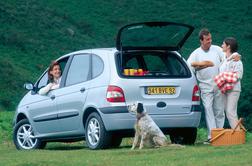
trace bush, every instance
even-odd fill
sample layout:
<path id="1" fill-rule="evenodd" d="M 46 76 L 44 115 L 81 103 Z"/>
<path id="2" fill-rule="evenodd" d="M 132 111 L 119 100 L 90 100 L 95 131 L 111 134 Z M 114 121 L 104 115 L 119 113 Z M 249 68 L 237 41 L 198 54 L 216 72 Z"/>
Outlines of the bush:
<path id="1" fill-rule="evenodd" d="M 7 59 L 1 59 L 0 64 L 1 68 L 0 69 L 0 78 L 5 78 L 0 80 L 0 88 L 5 90 L 0 94 L 0 103 L 1 107 L 2 107 L 9 110 L 13 110 L 15 107 L 18 101 L 21 97 L 24 92 L 24 89 L 22 88 L 24 81 L 25 83 L 25 79 L 24 75 L 20 74 L 22 73 L 22 70 L 17 67 Z"/>
<path id="2" fill-rule="evenodd" d="M 11 112 L 3 111 L 1 112 L 0 113 L 0 143 L 11 140 L 12 136 L 12 122 L 14 114 L 14 112 Z"/>
<path id="3" fill-rule="evenodd" d="M 243 90 L 240 97 L 239 101 L 238 110 L 238 116 L 244 118 L 244 124 L 247 130 L 248 129 L 251 133 L 252 129 L 252 93 L 248 88 L 247 90 Z"/>

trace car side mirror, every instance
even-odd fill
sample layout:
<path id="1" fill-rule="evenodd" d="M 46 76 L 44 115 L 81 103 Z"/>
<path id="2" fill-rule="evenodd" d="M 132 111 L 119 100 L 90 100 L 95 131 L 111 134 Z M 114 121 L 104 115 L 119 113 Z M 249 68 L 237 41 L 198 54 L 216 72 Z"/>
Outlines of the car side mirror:
<path id="1" fill-rule="evenodd" d="M 33 83 L 28 82 L 24 84 L 24 88 L 27 90 L 34 90 L 34 86 Z"/>

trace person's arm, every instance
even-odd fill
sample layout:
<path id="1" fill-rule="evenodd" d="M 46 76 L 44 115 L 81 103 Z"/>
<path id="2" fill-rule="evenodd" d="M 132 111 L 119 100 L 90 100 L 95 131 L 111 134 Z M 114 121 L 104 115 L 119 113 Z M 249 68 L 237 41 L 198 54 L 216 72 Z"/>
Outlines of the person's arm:
<path id="1" fill-rule="evenodd" d="M 197 59 L 198 54 L 197 51 L 193 51 L 195 52 L 192 52 L 187 61 L 188 65 L 193 72 L 195 73 L 197 71 L 210 67 L 214 66 L 213 62 L 211 61 L 199 61 L 198 57 Z"/>
<path id="2" fill-rule="evenodd" d="M 242 62 L 235 62 L 235 66 L 234 67 L 233 72 L 237 72 L 238 74 L 239 80 L 241 80 L 243 76 L 243 66 Z"/>
<path id="3" fill-rule="evenodd" d="M 53 83 L 49 83 L 49 84 L 39 90 L 38 93 L 40 95 L 46 95 L 51 89 L 53 85 Z"/>
<path id="4" fill-rule="evenodd" d="M 187 63 L 190 69 L 195 73 L 195 68 L 196 67 L 192 66 L 192 62 L 195 62 L 196 60 L 196 55 L 193 53 L 195 52 L 191 53 L 191 54 L 187 60 Z"/>
<path id="5" fill-rule="evenodd" d="M 196 70 L 200 70 L 205 68 L 214 66 L 214 65 L 212 61 L 205 60 L 207 61 L 193 62 L 191 63 L 191 67 L 192 65 Z"/>

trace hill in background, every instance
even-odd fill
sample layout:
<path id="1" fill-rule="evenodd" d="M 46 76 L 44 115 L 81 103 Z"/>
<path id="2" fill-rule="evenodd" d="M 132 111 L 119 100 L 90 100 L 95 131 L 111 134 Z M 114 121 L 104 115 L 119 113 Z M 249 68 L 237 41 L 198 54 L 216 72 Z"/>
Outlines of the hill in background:
<path id="1" fill-rule="evenodd" d="M 51 60 L 55 59 L 64 54 L 81 49 L 101 47 L 114 47 L 116 35 L 120 27 L 130 23 L 149 21 L 167 21 L 184 23 L 192 25 L 196 28 L 193 34 L 188 40 L 181 51 L 185 58 L 199 45 L 197 34 L 201 28 L 206 27 L 212 32 L 213 40 L 213 44 L 220 45 L 225 37 L 230 36 L 237 38 L 240 48 L 239 52 L 242 54 L 242 60 L 244 64 L 244 76 L 242 82 L 242 92 L 239 105 L 239 115 L 246 118 L 246 124 L 252 124 L 252 88 L 251 86 L 252 74 L 251 70 L 252 56 L 252 2 L 248 0 L 193 0 L 189 1 L 179 0 L 162 1 L 164 0 L 111 0 L 107 1 L 91 0 L 93 1 L 83 0 L 68 1 L 66 0 L 45 0 L 41 1 L 31 0 L 22 1 L 10 0 L 0 1 L 0 99 L 0 110 L 14 110 L 25 91 L 22 87 L 23 83 L 28 80 L 34 82 L 40 74 L 44 71 Z"/>

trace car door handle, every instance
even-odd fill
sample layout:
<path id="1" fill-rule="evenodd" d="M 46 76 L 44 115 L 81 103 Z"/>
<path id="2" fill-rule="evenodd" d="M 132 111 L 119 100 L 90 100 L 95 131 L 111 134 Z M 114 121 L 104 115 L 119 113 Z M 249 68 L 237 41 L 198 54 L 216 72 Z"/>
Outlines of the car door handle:
<path id="1" fill-rule="evenodd" d="M 80 89 L 81 94 L 82 93 L 86 90 L 85 89 L 84 87 Z"/>
<path id="2" fill-rule="evenodd" d="M 53 100 L 57 97 L 54 95 L 50 96 L 51 99 Z"/>

